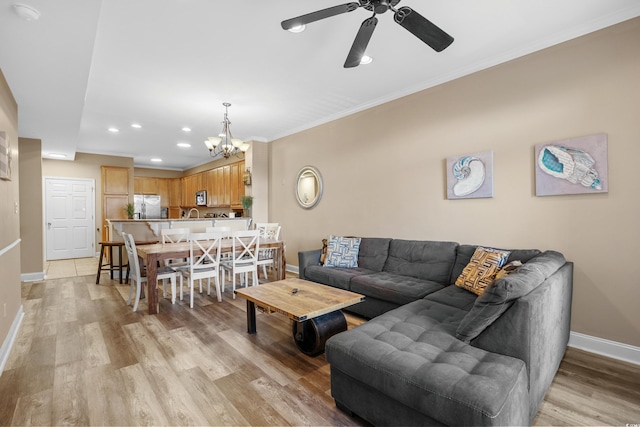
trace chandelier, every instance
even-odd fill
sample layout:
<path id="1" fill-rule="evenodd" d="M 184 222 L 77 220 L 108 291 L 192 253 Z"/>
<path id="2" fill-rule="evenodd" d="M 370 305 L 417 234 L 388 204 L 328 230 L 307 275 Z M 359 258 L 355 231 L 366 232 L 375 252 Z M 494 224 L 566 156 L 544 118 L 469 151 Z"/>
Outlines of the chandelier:
<path id="1" fill-rule="evenodd" d="M 230 127 L 231 123 L 228 118 L 228 107 L 232 105 L 228 102 L 224 102 L 223 105 L 225 109 L 224 119 L 222 123 L 222 129 L 217 137 L 209 137 L 204 142 L 208 149 L 211 157 L 217 157 L 221 155 L 226 159 L 234 155 L 240 158 L 244 158 L 245 153 L 249 148 L 249 144 L 237 138 L 233 137 Z"/>

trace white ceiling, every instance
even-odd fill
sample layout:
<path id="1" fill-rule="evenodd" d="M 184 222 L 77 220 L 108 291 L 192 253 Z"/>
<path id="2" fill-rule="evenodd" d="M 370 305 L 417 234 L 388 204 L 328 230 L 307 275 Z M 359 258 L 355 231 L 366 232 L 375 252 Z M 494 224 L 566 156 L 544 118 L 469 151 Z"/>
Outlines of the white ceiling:
<path id="1" fill-rule="evenodd" d="M 410 6 L 454 37 L 453 45 L 438 54 L 394 22 L 391 12 L 382 15 L 366 53 L 375 58 L 371 65 L 348 69 L 342 67 L 361 22 L 371 15 L 364 8 L 310 24 L 304 32 L 297 35 L 280 29 L 280 21 L 347 2 L 343 0 L 0 0 L 0 66 L 19 106 L 19 136 L 42 140 L 43 157 L 60 152 L 72 160 L 77 152 L 133 157 L 135 166 L 182 170 L 210 161 L 203 139 L 218 134 L 224 111 L 223 102 L 230 102 L 229 116 L 235 137 L 267 142 L 352 113 L 448 81 L 640 15 L 640 0 L 403 0 L 399 6 Z M 24 3 L 41 11 L 38 21 L 24 21 L 14 12 L 13 3 Z M 177 148 L 177 142 L 191 142 L 191 149 Z M 111 126 L 121 129 L 117 135 L 106 130 Z M 163 158 L 161 164 L 151 163 L 151 157 Z M 181 130 L 184 125 L 193 129 L 189 135 Z M 142 129 L 130 128 L 131 123 L 141 123 Z"/>

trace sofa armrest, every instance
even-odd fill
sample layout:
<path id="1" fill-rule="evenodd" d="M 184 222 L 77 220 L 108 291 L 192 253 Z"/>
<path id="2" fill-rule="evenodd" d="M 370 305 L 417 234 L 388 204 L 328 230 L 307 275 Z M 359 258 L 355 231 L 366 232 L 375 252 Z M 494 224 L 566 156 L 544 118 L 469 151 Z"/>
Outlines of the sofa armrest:
<path id="1" fill-rule="evenodd" d="M 526 363 L 529 378 L 530 412 L 531 417 L 535 416 L 538 408 L 559 366 L 569 340 L 573 281 L 573 263 L 567 262 L 532 292 L 516 300 L 512 306 L 498 319 L 475 339 L 470 344 L 488 351 L 515 357 L 522 360 Z"/>
<path id="2" fill-rule="evenodd" d="M 306 267 L 313 265 L 317 265 L 320 263 L 321 249 L 316 249 L 318 250 L 300 251 L 298 252 L 299 270 L 299 279 L 305 279 L 305 274 L 304 274 Z"/>

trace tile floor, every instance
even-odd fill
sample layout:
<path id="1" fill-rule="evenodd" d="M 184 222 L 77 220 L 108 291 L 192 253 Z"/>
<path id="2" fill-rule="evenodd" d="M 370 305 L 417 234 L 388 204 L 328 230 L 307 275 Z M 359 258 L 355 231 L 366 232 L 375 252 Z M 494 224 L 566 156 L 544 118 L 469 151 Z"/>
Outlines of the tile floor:
<path id="1" fill-rule="evenodd" d="M 98 267 L 98 258 L 94 257 L 89 258 L 67 259 L 63 260 L 47 261 L 45 267 L 45 271 L 46 279 L 50 279 L 90 275 L 95 275 Z"/>

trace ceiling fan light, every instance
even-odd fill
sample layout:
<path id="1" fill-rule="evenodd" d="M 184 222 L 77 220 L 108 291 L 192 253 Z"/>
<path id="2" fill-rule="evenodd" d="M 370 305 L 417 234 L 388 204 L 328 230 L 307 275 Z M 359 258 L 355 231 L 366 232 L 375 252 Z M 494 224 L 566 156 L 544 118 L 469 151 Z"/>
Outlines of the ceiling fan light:
<path id="1" fill-rule="evenodd" d="M 38 20 L 40 16 L 40 12 L 36 9 L 29 5 L 17 3 L 13 5 L 15 13 L 21 18 L 27 21 L 33 21 Z"/>
<path id="2" fill-rule="evenodd" d="M 366 55 L 363 55 L 360 61 L 361 66 L 362 65 L 365 65 L 370 64 L 373 60 L 373 58 L 365 54 Z"/>
<path id="3" fill-rule="evenodd" d="M 293 33 L 298 33 L 302 32 L 306 29 L 306 25 L 304 24 L 299 24 L 294 26 L 287 31 L 289 31 Z"/>

